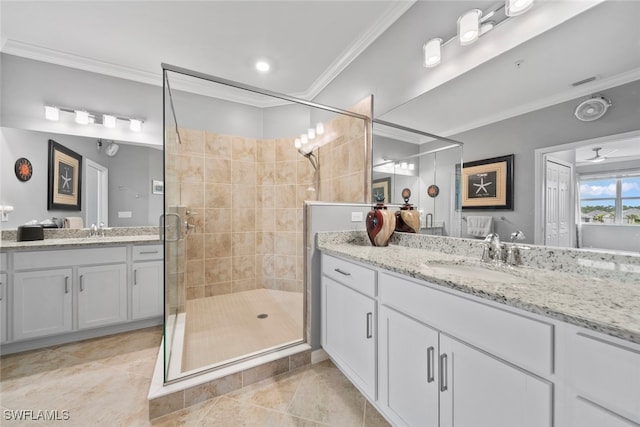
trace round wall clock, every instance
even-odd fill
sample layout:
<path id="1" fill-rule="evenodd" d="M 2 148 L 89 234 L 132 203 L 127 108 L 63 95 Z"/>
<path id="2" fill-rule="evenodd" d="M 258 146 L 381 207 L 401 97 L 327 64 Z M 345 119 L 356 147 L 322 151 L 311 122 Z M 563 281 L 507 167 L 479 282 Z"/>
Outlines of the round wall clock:
<path id="1" fill-rule="evenodd" d="M 19 158 L 15 163 L 15 174 L 17 178 L 21 181 L 28 181 L 31 179 L 33 172 L 33 168 L 31 163 L 28 159 L 24 158 Z"/>
<path id="2" fill-rule="evenodd" d="M 439 192 L 439 188 L 438 186 L 434 184 L 435 185 L 430 185 L 427 190 L 427 192 L 428 196 L 433 198 L 438 196 Z"/>

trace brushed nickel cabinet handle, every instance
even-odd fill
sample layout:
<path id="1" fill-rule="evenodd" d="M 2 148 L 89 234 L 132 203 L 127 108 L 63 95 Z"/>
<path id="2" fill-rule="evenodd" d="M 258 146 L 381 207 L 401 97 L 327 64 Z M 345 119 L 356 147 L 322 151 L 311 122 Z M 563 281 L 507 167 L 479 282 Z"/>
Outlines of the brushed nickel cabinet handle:
<path id="1" fill-rule="evenodd" d="M 84 290 L 84 276 L 82 275 L 80 275 L 80 291 L 83 292 Z"/>
<path id="2" fill-rule="evenodd" d="M 137 269 L 134 269 L 133 274 L 134 272 L 134 283 L 132 284 L 137 285 Z"/>
<path id="3" fill-rule="evenodd" d="M 160 251 L 157 250 L 153 250 L 155 251 L 141 251 L 140 254 L 156 254 Z"/>
<path id="4" fill-rule="evenodd" d="M 366 330 L 367 328 L 366 338 L 368 339 L 372 338 L 372 312 L 368 312 L 366 315 Z"/>
<path id="5" fill-rule="evenodd" d="M 345 276 L 350 276 L 351 274 L 352 273 L 346 272 L 344 271 L 339 268 L 336 268 L 333 270 Z"/>
<path id="6" fill-rule="evenodd" d="M 442 392 L 447 391 L 448 387 L 447 368 L 447 354 L 443 353 L 439 358 L 439 364 L 440 386 L 440 391 Z"/>
<path id="7" fill-rule="evenodd" d="M 430 383 L 434 381 L 434 348 L 435 347 L 431 346 L 427 348 L 427 382 Z"/>
<path id="8" fill-rule="evenodd" d="M 67 275 L 65 278 L 65 293 L 69 293 L 69 278 Z"/>

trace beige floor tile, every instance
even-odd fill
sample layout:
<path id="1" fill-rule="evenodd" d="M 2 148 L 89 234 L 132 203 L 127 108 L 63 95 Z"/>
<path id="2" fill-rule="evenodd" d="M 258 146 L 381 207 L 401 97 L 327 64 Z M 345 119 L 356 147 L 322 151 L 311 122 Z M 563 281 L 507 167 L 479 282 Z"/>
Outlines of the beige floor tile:
<path id="1" fill-rule="evenodd" d="M 365 404 L 364 427 L 389 427 L 391 426 L 383 416 L 367 401 Z"/>
<path id="2" fill-rule="evenodd" d="M 306 372 L 299 386 L 295 396 L 287 412 L 299 417 L 334 426 L 362 426 L 363 422 L 365 399 L 337 368 L 329 368 L 312 365 Z"/>
<path id="3" fill-rule="evenodd" d="M 228 397 L 258 406 L 279 411 L 286 411 L 290 404 L 301 381 L 305 374 L 306 369 L 300 369 L 295 371 L 286 373 L 275 377 L 264 380 L 231 393 L 227 395 Z"/>
<path id="4" fill-rule="evenodd" d="M 195 405 L 189 407 L 171 414 L 156 419 L 151 422 L 152 427 L 168 427 L 191 426 L 196 426 L 201 425 L 201 421 L 209 411 L 215 405 L 219 398 L 214 398 L 202 403 Z"/>

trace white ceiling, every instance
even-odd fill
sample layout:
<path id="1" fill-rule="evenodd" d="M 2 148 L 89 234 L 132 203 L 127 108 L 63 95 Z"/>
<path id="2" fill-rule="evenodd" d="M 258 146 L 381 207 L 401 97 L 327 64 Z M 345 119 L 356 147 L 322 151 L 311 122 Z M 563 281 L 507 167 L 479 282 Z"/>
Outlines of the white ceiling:
<path id="1" fill-rule="evenodd" d="M 311 99 L 412 5 L 413 1 L 362 0 L 356 1 L 181 1 L 0 1 L 2 52 L 154 84 L 161 84 L 161 63 L 166 63 L 304 98 Z M 259 74 L 253 66 L 258 59 L 268 60 L 273 68 L 268 74 Z"/>

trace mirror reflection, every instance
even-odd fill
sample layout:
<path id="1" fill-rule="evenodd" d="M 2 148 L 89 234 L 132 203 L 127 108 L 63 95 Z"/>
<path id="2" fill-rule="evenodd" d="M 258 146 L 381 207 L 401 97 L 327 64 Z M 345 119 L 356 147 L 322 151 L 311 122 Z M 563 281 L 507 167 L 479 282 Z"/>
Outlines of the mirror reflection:
<path id="1" fill-rule="evenodd" d="M 634 19 L 640 15 L 640 2 L 603 2 L 558 26 L 381 116 L 380 119 L 449 137 L 464 142 L 464 162 L 514 154 L 514 209 L 489 212 L 494 218 L 494 230 L 503 237 L 521 229 L 526 236 L 525 242 L 555 246 L 631 251 L 640 251 L 640 230 L 634 216 L 638 207 L 637 178 L 640 174 L 640 143 L 639 137 L 640 97 L 640 57 L 637 50 L 640 40 L 640 29 Z M 562 163 L 568 172 L 558 172 L 544 166 L 549 162 Z M 555 181 L 546 178 L 557 173 L 566 174 L 566 180 Z M 481 212 L 465 211 L 463 215 L 486 215 L 487 211 Z M 461 237 L 470 237 L 462 221 Z M 550 195 L 558 191 L 566 196 L 561 200 Z"/>
<path id="2" fill-rule="evenodd" d="M 3 229 L 12 229 L 29 222 L 61 224 L 65 217 L 81 218 L 81 229 L 102 223 L 107 227 L 157 226 L 163 210 L 163 193 L 152 188 L 153 181 L 163 181 L 163 156 L 162 147 L 135 145 L 116 141 L 11 128 L 1 128 L 0 154 L 7 159 L 27 158 L 31 163 L 34 170 L 26 192 L 24 182 L 19 181 L 11 168 L 3 168 L 1 183 L 2 204 L 13 206 L 13 210 L 2 224 Z M 81 211 L 47 210 L 48 168 L 48 140 L 52 140 L 81 155 L 83 160 L 81 178 Z"/>

